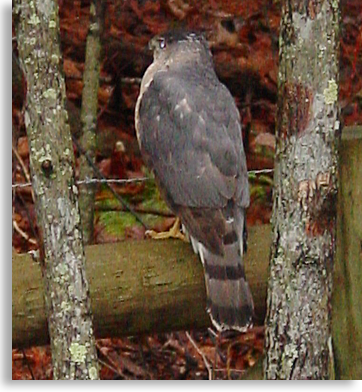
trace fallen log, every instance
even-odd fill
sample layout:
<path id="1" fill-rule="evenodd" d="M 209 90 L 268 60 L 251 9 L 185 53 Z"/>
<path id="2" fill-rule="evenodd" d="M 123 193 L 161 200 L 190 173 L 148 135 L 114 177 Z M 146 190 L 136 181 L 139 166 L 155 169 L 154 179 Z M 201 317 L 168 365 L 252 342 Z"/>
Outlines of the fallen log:
<path id="1" fill-rule="evenodd" d="M 96 338 L 143 334 L 154 332 L 201 328 L 210 326 L 209 318 L 205 311 L 206 303 L 203 269 L 198 257 L 193 253 L 190 245 L 176 240 L 167 240 L 163 241 L 147 240 L 86 246 L 86 271 L 89 282 L 95 333 Z M 43 296 L 43 286 L 40 267 L 29 254 L 21 255 L 13 253 L 12 327 L 13 331 L 13 348 L 47 344 L 49 340 Z M 263 323 L 265 311 L 268 257 L 270 242 L 270 226 L 264 225 L 249 228 L 248 252 L 246 263 L 246 270 L 253 294 L 255 303 L 256 322 Z"/>

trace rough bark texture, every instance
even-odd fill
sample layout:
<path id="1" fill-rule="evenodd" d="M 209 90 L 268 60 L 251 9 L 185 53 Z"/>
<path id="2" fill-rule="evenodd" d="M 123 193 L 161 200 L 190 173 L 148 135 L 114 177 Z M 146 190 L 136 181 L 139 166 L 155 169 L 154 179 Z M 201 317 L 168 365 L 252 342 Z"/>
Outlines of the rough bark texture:
<path id="1" fill-rule="evenodd" d="M 77 188 L 74 182 L 74 156 L 69 127 L 67 123 L 67 113 L 64 108 L 65 90 L 64 79 L 60 71 L 61 56 L 59 46 L 59 33 L 58 8 L 56 2 L 51 0 L 17 0 L 14 9 L 17 20 L 17 39 L 20 59 L 24 70 L 27 84 L 27 99 L 25 111 L 25 123 L 29 142 L 32 183 L 36 199 L 37 217 L 43 243 L 41 247 L 41 258 L 45 290 L 45 299 L 52 353 L 53 373 L 55 379 L 98 379 L 98 365 L 94 339 L 87 280 L 85 276 L 84 265 L 85 260 L 81 232 L 79 210 L 77 199 Z"/>
<path id="2" fill-rule="evenodd" d="M 103 20 L 105 3 L 99 0 L 92 0 L 90 6 L 90 21 L 86 47 L 85 68 L 83 78 L 82 106 L 81 111 L 82 134 L 79 141 L 82 148 L 87 154 L 90 159 L 95 163 L 96 136 L 97 120 L 98 98 L 101 46 L 100 38 L 103 27 Z M 83 234 L 83 239 L 85 244 L 91 243 L 93 238 L 94 207 L 95 197 L 95 184 L 85 184 L 79 186 L 79 201 Z M 89 164 L 85 156 L 81 155 L 79 161 L 80 165 L 79 180 L 86 180 L 94 177 L 93 169 Z"/>
<path id="3" fill-rule="evenodd" d="M 277 129 L 277 147 L 274 179 L 275 183 L 273 213 L 273 243 L 271 253 L 266 325 L 266 339 L 265 378 L 270 379 L 328 379 L 331 362 L 331 327 L 330 306 L 332 282 L 332 271 L 335 247 L 336 198 L 337 194 L 337 153 L 340 124 L 338 118 L 339 0 L 285 0 L 283 4 L 280 37 L 279 94 Z"/>
<path id="4" fill-rule="evenodd" d="M 203 268 L 197 256 L 192 251 L 191 246 L 180 241 L 149 241 L 124 242 L 115 244 L 94 245 L 86 247 L 86 271 L 89 278 L 92 307 L 94 318 L 94 327 L 96 338 L 159 332 L 206 327 L 210 326 L 210 319 L 206 312 L 206 300 Z M 33 262 L 30 255 L 13 255 L 13 347 L 45 344 L 49 341 L 46 332 L 46 319 L 44 313 L 43 288 L 39 265 Z M 246 271 L 254 297 L 257 320 L 262 325 L 265 313 L 265 309 L 269 250 L 271 241 L 270 226 L 250 227 L 246 265 Z"/>
<path id="5" fill-rule="evenodd" d="M 332 302 L 333 318 L 332 316 L 333 344 L 335 355 L 335 371 L 337 379 L 362 379 L 362 253 L 362 130 L 362 126 L 351 132 L 344 138 L 340 154 L 340 180 L 337 224 L 337 246 L 336 263 L 334 273 L 334 286 Z"/>

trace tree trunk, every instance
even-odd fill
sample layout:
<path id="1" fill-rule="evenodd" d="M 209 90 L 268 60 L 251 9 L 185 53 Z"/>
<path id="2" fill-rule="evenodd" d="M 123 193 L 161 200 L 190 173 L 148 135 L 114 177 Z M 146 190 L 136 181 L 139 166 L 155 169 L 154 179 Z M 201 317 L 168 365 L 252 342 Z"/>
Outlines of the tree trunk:
<path id="1" fill-rule="evenodd" d="M 43 242 L 40 246 L 41 259 L 45 290 L 45 300 L 52 353 L 53 375 L 55 379 L 98 379 L 98 365 L 93 330 L 88 286 L 84 269 L 85 261 L 77 196 L 78 191 L 74 181 L 74 153 L 64 104 L 65 96 L 65 82 L 60 70 L 61 55 L 59 47 L 59 32 L 58 7 L 55 0 L 41 1 L 17 0 L 14 9 L 17 20 L 17 38 L 19 54 L 27 82 L 27 100 L 25 110 L 25 124 L 29 142 L 32 183 L 35 196 L 38 224 Z"/>
<path id="2" fill-rule="evenodd" d="M 333 346 L 335 354 L 336 379 L 362 379 L 362 252 L 362 145 L 362 126 L 347 134 L 348 138 L 344 138 L 340 155 L 340 182 L 338 199 L 337 252 L 334 273 L 334 285 L 332 306 L 333 320 Z"/>
<path id="3" fill-rule="evenodd" d="M 264 371 L 266 379 L 327 379 L 331 377 L 329 370 L 332 364 L 331 323 L 331 302 L 332 272 L 335 249 L 338 143 L 340 126 L 338 116 L 339 0 L 327 1 L 283 0 L 280 36 L 279 94 L 277 126 L 277 143 L 274 179 L 275 183 L 272 226 L 273 242 L 271 254 L 266 323 L 266 354 Z"/>
<path id="4" fill-rule="evenodd" d="M 99 0 L 92 0 L 90 6 L 90 22 L 86 46 L 85 68 L 83 78 L 82 106 L 81 113 L 82 133 L 80 139 L 80 144 L 82 148 L 91 160 L 95 163 L 96 136 L 97 121 L 98 99 L 101 45 L 100 38 L 103 27 L 103 23 L 105 3 Z M 84 184 L 79 186 L 79 201 L 83 234 L 83 239 L 85 244 L 91 243 L 93 238 L 94 209 L 95 197 L 95 184 Z M 79 160 L 80 164 L 79 179 L 86 180 L 94 177 L 93 169 L 89 164 L 85 156 L 81 155 Z"/>

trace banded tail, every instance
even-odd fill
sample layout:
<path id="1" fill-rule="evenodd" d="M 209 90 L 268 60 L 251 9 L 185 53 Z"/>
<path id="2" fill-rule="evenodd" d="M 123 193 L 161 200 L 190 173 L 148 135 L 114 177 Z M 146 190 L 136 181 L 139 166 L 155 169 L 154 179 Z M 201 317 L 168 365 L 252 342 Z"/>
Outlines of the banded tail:
<path id="1" fill-rule="evenodd" d="M 191 236 L 191 241 L 195 252 L 199 253 L 205 272 L 205 279 L 207 295 L 207 310 L 216 329 L 220 331 L 231 329 L 244 332 L 243 331 L 252 326 L 253 313 L 254 309 L 252 295 L 245 276 L 243 257 L 246 244 L 244 218 L 244 210 L 239 211 L 238 217 L 229 217 L 226 221 L 226 229 L 225 234 L 222 239 L 223 247 L 223 254 L 215 254 Z"/>

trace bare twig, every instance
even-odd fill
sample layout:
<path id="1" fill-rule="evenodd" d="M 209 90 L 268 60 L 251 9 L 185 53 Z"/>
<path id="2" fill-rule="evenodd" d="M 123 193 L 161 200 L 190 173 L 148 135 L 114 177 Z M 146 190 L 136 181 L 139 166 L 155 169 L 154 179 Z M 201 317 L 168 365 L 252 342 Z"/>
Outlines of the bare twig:
<path id="1" fill-rule="evenodd" d="M 197 352 L 202 358 L 206 368 L 208 372 L 208 376 L 209 380 L 212 380 L 213 378 L 213 371 L 212 367 L 209 362 L 209 361 L 206 356 L 199 348 L 196 343 L 188 332 L 186 330 L 186 335 L 190 342 Z"/>
<path id="2" fill-rule="evenodd" d="M 13 220 L 13 226 L 16 232 L 27 241 L 32 244 L 35 245 L 37 245 L 37 241 L 29 237 L 30 236 L 26 233 L 20 228 L 15 220 Z"/>
<path id="3" fill-rule="evenodd" d="M 26 353 L 25 349 L 21 349 L 23 356 L 24 360 L 29 371 L 31 376 L 32 380 L 36 380 L 36 379 L 33 372 L 31 367 L 30 364 L 30 363 L 26 354 Z"/>
<path id="4" fill-rule="evenodd" d="M 14 145 L 12 145 L 12 151 L 14 154 L 19 163 L 22 170 L 24 176 L 27 182 L 31 184 L 31 178 L 28 171 L 26 166 L 24 162 Z M 33 190 L 31 190 L 32 200 L 35 201 L 34 193 Z"/>

